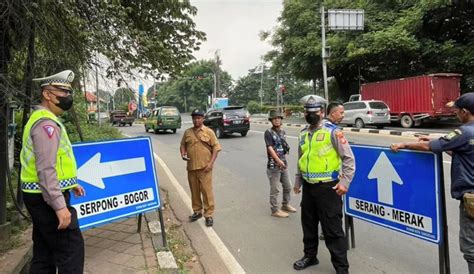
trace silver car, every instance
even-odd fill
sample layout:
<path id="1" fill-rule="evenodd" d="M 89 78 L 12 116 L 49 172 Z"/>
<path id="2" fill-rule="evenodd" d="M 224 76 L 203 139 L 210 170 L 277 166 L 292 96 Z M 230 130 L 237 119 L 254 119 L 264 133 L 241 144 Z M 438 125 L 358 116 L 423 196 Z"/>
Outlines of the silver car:
<path id="1" fill-rule="evenodd" d="M 382 101 L 370 100 L 365 101 L 356 101 L 344 103 L 344 118 L 341 123 L 342 124 L 353 125 L 358 128 L 362 128 L 368 125 L 373 125 L 380 129 L 389 124 L 390 124 L 390 110 L 388 106 Z"/>

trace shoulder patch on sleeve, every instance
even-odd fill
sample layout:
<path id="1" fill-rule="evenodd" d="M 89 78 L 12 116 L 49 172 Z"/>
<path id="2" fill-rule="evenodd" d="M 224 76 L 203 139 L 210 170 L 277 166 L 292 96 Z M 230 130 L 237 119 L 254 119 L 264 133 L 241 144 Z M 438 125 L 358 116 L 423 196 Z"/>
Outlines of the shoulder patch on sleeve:
<path id="1" fill-rule="evenodd" d="M 336 131 L 335 136 L 340 140 L 338 141 L 342 144 L 346 144 L 347 142 L 347 140 L 344 135 L 342 131 Z"/>
<path id="2" fill-rule="evenodd" d="M 49 125 L 45 125 L 44 127 L 43 125 L 43 128 L 50 139 L 52 137 L 56 130 L 53 126 Z"/>
<path id="3" fill-rule="evenodd" d="M 443 138 L 447 140 L 451 140 L 457 137 L 462 134 L 461 130 L 459 129 L 455 129 L 454 131 L 450 133 L 443 137 Z"/>

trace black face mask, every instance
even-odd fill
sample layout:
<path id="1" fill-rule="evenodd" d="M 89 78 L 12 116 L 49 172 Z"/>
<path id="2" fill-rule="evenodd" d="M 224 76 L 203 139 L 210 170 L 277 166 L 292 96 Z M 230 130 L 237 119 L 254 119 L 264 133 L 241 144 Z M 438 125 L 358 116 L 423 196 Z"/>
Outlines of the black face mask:
<path id="1" fill-rule="evenodd" d="M 69 96 L 63 97 L 56 96 L 56 97 L 59 102 L 60 103 L 54 104 L 57 106 L 62 109 L 62 110 L 67 111 L 72 107 L 73 103 L 73 99 L 72 95 L 67 95 Z"/>
<path id="2" fill-rule="evenodd" d="M 317 114 L 313 112 L 309 112 L 305 117 L 306 121 L 311 125 L 316 125 L 318 124 L 320 120 L 320 116 Z"/>

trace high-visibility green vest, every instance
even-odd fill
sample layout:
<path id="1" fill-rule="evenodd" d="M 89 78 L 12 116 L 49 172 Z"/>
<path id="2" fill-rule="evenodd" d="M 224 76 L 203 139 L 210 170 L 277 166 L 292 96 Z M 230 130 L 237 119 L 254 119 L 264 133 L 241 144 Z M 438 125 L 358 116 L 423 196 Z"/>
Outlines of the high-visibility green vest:
<path id="1" fill-rule="evenodd" d="M 49 119 L 55 122 L 60 128 L 60 144 L 56 156 L 56 173 L 60 188 L 63 191 L 77 186 L 77 167 L 71 144 L 64 126 L 54 114 L 45 109 L 38 109 L 33 112 L 24 129 L 23 136 L 23 144 L 20 156 L 21 166 L 22 164 L 21 175 L 21 185 L 22 191 L 30 193 L 42 193 L 38 183 L 41 180 L 39 180 L 36 168 L 36 160 L 34 152 L 34 147 L 31 136 L 31 129 L 36 123 L 42 119 Z"/>
<path id="2" fill-rule="evenodd" d="M 306 129 L 300 133 L 299 140 L 299 145 L 302 153 L 299 159 L 298 164 L 299 169 L 304 180 L 310 183 L 328 182 L 337 180 L 338 178 L 342 162 L 340 157 L 331 142 L 331 134 L 334 129 L 325 125 L 313 133 L 310 141 L 309 137 L 309 133 Z"/>

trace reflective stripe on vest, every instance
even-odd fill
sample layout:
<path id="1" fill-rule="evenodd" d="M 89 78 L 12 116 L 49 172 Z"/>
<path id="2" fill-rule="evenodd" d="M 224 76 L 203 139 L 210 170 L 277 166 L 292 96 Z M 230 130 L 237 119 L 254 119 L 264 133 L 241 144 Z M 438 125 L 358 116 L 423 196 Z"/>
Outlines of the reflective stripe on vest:
<path id="1" fill-rule="evenodd" d="M 34 153 L 34 148 L 31 136 L 31 130 L 37 122 L 43 119 L 48 119 L 54 121 L 60 128 L 60 142 L 56 157 L 56 168 L 55 166 L 58 182 L 61 190 L 66 190 L 77 186 L 77 169 L 72 147 L 65 128 L 56 116 L 46 109 L 38 109 L 33 112 L 24 129 L 23 134 L 23 146 L 20 155 L 20 159 L 22 167 L 21 174 L 21 185 L 22 191 L 30 193 L 42 193 L 38 183 L 39 181 L 36 168 L 36 159 Z"/>
<path id="2" fill-rule="evenodd" d="M 322 128 L 314 132 L 310 141 L 308 131 L 300 132 L 299 140 L 299 144 L 302 154 L 298 161 L 298 167 L 304 180 L 310 183 L 328 182 L 337 180 L 342 162 L 337 152 L 333 146 L 331 140 L 331 134 L 334 129 L 324 126 Z"/>

